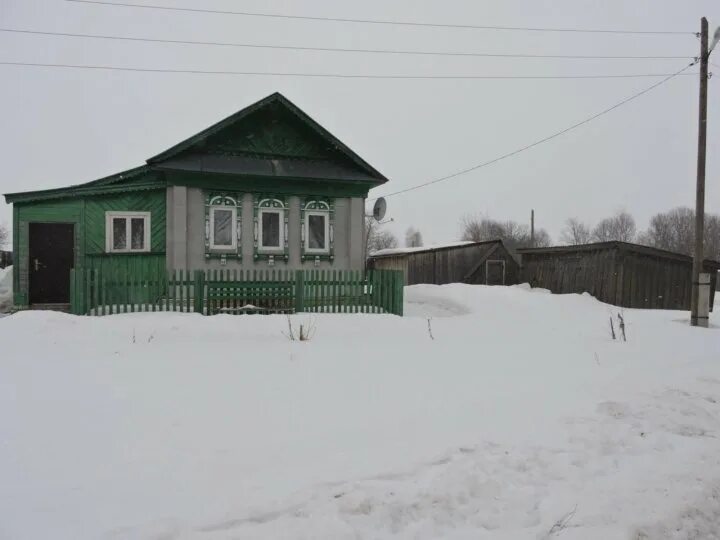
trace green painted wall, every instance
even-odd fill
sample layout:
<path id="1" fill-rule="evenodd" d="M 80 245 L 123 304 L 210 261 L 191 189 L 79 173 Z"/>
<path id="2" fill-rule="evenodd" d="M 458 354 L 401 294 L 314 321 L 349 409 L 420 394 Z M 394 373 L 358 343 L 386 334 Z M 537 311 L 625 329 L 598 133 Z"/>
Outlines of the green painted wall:
<path id="1" fill-rule="evenodd" d="M 75 227 L 75 268 L 100 269 L 106 274 L 128 272 L 136 269 L 146 271 L 165 270 L 166 220 L 166 194 L 164 188 L 150 191 L 137 191 L 118 194 L 89 196 L 77 198 L 14 204 L 14 222 L 15 226 L 14 253 L 18 271 L 14 273 L 14 301 L 16 306 L 27 306 L 29 287 L 29 224 L 33 222 L 52 222 L 73 223 Z M 151 252 L 144 254 L 105 254 L 105 211 L 151 211 Z"/>
<path id="2" fill-rule="evenodd" d="M 151 213 L 151 252 L 164 253 L 166 240 L 166 197 L 165 190 L 160 191 L 136 192 L 110 196 L 97 196 L 85 199 L 86 241 L 86 254 L 103 254 L 105 250 L 105 227 L 106 211 L 135 211 Z"/>
<path id="3" fill-rule="evenodd" d="M 52 222 L 71 223 L 75 225 L 75 267 L 82 267 L 84 260 L 84 240 L 83 201 L 79 200 L 67 199 L 68 200 L 50 201 L 14 205 L 15 239 L 13 247 L 17 271 L 14 271 L 14 302 L 16 306 L 28 306 L 29 278 L 29 222 L 40 222 L 47 223 Z"/>

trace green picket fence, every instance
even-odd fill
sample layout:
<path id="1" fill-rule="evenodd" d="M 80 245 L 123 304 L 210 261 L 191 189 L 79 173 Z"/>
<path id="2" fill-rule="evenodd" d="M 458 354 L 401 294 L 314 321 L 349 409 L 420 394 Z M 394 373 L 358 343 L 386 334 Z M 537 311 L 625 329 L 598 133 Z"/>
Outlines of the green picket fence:
<path id="1" fill-rule="evenodd" d="M 390 270 L 358 271 L 330 270 L 210 270 L 157 272 L 140 275 L 126 272 L 103 272 L 98 269 L 72 269 L 71 274 L 71 312 L 80 315 L 107 315 L 117 313 L 171 311 L 200 313 L 209 315 L 222 313 L 235 314 L 263 313 L 268 314 L 305 312 L 326 313 L 387 313 L 403 315 L 403 272 Z"/>

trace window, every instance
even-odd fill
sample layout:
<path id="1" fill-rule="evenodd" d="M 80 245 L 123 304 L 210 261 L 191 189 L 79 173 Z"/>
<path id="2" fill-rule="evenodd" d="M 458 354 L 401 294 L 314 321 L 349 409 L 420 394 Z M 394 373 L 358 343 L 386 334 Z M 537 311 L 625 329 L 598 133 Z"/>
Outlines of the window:
<path id="1" fill-rule="evenodd" d="M 256 194 L 254 200 L 254 229 L 253 233 L 254 243 L 254 261 L 265 260 L 271 266 L 280 261 L 287 262 L 289 258 L 288 239 L 288 206 L 287 206 L 285 195 Z"/>
<path id="2" fill-rule="evenodd" d="M 205 192 L 205 258 L 209 260 L 214 258 L 220 259 L 221 264 L 225 264 L 228 258 L 241 259 L 242 225 L 242 206 L 243 194 L 235 192 L 229 193 Z"/>
<path id="3" fill-rule="evenodd" d="M 281 250 L 283 246 L 283 214 L 284 210 L 264 209 L 260 211 L 260 248 L 264 250 Z"/>
<path id="4" fill-rule="evenodd" d="M 223 249 L 234 250 L 237 246 L 237 237 L 234 233 L 236 218 L 236 208 L 227 206 L 217 206 L 210 209 L 210 245 L 211 249 Z"/>
<path id="5" fill-rule="evenodd" d="M 313 261 L 316 266 L 323 260 L 332 262 L 334 258 L 334 219 L 335 207 L 334 200 L 322 197 L 310 197 L 301 202 L 301 261 Z"/>
<path id="6" fill-rule="evenodd" d="M 106 212 L 106 251 L 126 253 L 135 252 L 150 252 L 150 212 Z"/>
<path id="7" fill-rule="evenodd" d="M 306 212 L 305 250 L 309 253 L 327 253 L 329 250 L 329 221 L 327 213 L 315 212 Z"/>

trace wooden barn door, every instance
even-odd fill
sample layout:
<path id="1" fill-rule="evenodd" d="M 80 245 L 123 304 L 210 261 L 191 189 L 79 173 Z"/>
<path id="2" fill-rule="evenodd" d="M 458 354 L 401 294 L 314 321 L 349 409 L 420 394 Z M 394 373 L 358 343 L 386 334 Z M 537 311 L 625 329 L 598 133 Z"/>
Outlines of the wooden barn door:
<path id="1" fill-rule="evenodd" d="M 501 260 L 488 260 L 486 263 L 486 285 L 505 285 L 505 261 Z"/>
<path id="2" fill-rule="evenodd" d="M 70 271 L 73 267 L 74 257 L 74 225 L 63 223 L 29 223 L 29 296 L 31 304 L 66 304 L 70 302 Z"/>

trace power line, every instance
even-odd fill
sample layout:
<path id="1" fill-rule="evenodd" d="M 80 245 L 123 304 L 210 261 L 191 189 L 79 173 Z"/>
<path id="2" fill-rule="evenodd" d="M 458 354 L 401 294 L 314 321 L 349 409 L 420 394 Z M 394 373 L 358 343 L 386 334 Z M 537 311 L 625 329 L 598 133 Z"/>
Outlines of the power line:
<path id="1" fill-rule="evenodd" d="M 613 79 L 667 77 L 666 73 L 612 74 L 582 75 L 521 75 L 517 76 L 469 75 L 397 75 L 363 74 L 320 73 L 235 71 L 150 68 L 124 67 L 120 66 L 68 64 L 24 62 L 0 61 L 0 65 L 98 70 L 159 73 L 214 75 L 250 76 L 271 76 L 317 78 L 361 79 L 427 80 L 530 80 L 595 79 Z"/>
<path id="2" fill-rule="evenodd" d="M 211 46 L 262 49 L 345 53 L 359 53 L 428 56 L 471 57 L 514 58 L 583 59 L 690 59 L 694 56 L 615 55 L 578 55 L 556 54 L 524 54 L 502 53 L 463 52 L 443 51 L 421 51 L 386 49 L 338 48 L 244 43 L 230 42 L 202 41 L 167 39 L 94 34 L 42 31 L 6 28 L 0 28 L 0 32 L 49 36 L 97 39 L 172 44 Z"/>
<path id="3" fill-rule="evenodd" d="M 525 146 L 490 160 L 448 175 L 438 178 L 401 190 L 384 195 L 385 198 L 419 189 L 434 184 L 436 184 L 485 167 L 521 153 L 567 133 L 611 112 L 653 90 L 680 75 L 690 67 L 697 63 L 693 62 L 680 70 L 668 76 L 662 80 L 600 112 L 570 126 Z"/>
<path id="4" fill-rule="evenodd" d="M 218 10 L 212 9 L 165 6 L 115 2 L 109 2 L 98 0 L 65 0 L 68 2 L 160 10 L 244 16 L 251 17 L 276 18 L 283 19 L 349 23 L 383 25 L 390 25 L 437 28 L 469 29 L 515 31 L 583 33 L 622 34 L 647 35 L 695 35 L 697 32 L 667 31 L 617 30 L 607 29 L 523 27 L 436 23 L 389 20 L 363 19 L 296 15 L 256 12 Z"/>

